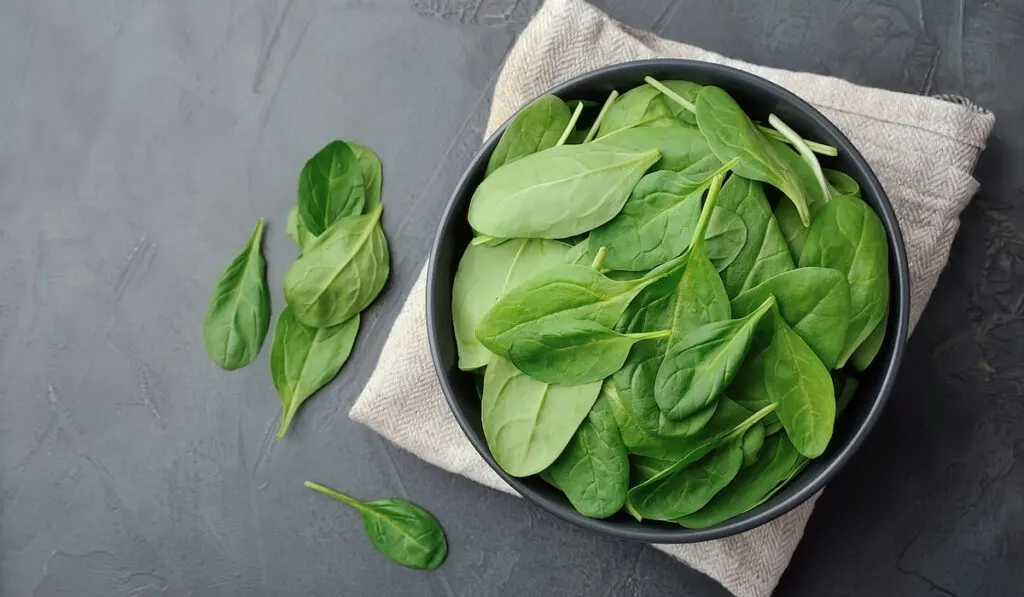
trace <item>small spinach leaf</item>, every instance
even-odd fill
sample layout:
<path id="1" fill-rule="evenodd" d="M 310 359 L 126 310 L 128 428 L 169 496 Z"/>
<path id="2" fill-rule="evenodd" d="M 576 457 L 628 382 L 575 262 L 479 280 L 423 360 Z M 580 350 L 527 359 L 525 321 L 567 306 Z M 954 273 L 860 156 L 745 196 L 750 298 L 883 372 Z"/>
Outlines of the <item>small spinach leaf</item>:
<path id="1" fill-rule="evenodd" d="M 743 249 L 747 241 L 747 230 L 745 222 L 733 211 L 718 205 L 713 212 L 710 220 L 705 238 L 707 256 L 717 271 L 721 272 L 733 262 Z"/>
<path id="2" fill-rule="evenodd" d="M 265 220 L 261 218 L 244 248 L 223 271 L 218 279 L 203 322 L 203 339 L 206 350 L 211 359 L 223 369 L 232 370 L 244 367 L 257 357 L 269 326 L 270 312 L 270 297 L 266 277 L 266 263 L 260 251 Z"/>
<path id="3" fill-rule="evenodd" d="M 570 109 L 563 100 L 551 95 L 544 95 L 526 106 L 512 118 L 498 142 L 488 161 L 485 176 L 489 176 L 500 167 L 513 162 L 521 158 L 555 146 L 563 131 L 568 125 L 571 115 Z"/>
<path id="4" fill-rule="evenodd" d="M 298 206 L 293 206 L 287 215 L 286 226 L 286 233 L 291 237 L 298 247 L 300 251 L 308 244 L 314 240 L 316 236 L 309 232 L 302 219 L 298 214 Z"/>
<path id="5" fill-rule="evenodd" d="M 884 341 L 886 331 L 888 316 L 888 307 L 883 317 L 863 342 L 854 352 L 850 358 L 850 362 L 857 371 L 863 371 L 867 369 L 877 356 Z"/>
<path id="6" fill-rule="evenodd" d="M 856 180 L 843 172 L 837 170 L 823 169 L 824 176 L 830 187 L 830 196 L 833 197 L 844 195 L 859 197 L 861 196 L 861 191 L 859 185 Z"/>
<path id="7" fill-rule="evenodd" d="M 363 502 L 311 481 L 306 481 L 304 486 L 349 505 L 362 516 L 368 538 L 377 550 L 395 562 L 407 567 L 419 569 L 435 569 L 443 563 L 448 552 L 445 534 L 437 520 L 423 509 L 409 502 L 391 498 L 367 502 Z"/>
<path id="8" fill-rule="evenodd" d="M 681 420 L 704 408 L 715 400 L 735 376 L 745 358 L 758 323 L 775 303 L 774 298 L 770 297 L 756 310 L 742 318 L 710 323 L 691 332 L 669 347 L 664 360 L 659 369 L 655 389 L 655 397 L 660 408 L 673 420 Z"/>
<path id="9" fill-rule="evenodd" d="M 678 172 L 689 182 L 695 184 L 706 182 L 723 166 L 723 161 L 719 160 L 712 151 L 703 135 L 697 129 L 676 125 L 658 127 L 625 129 L 599 139 L 595 142 L 621 149 L 638 152 L 656 149 L 661 153 L 660 158 L 652 165 L 652 170 L 667 170 Z"/>
<path id="10" fill-rule="evenodd" d="M 633 188 L 649 167 L 659 159 L 660 153 L 655 149 L 639 152 L 625 150 L 598 142 L 579 145 L 561 145 L 526 156 L 494 172 L 478 186 L 470 201 L 468 217 L 470 224 L 477 232 L 500 238 L 563 238 L 586 232 L 612 219 L 621 209 Z"/>
<path id="11" fill-rule="evenodd" d="M 672 126 L 685 123 L 695 126 L 695 122 L 691 113 L 674 102 L 666 100 L 660 91 L 648 85 L 641 85 L 624 93 L 608 112 L 600 127 L 600 137 L 622 130 L 638 127 Z M 673 80 L 661 82 L 672 90 L 686 97 L 695 97 L 701 86 L 690 82 Z"/>
<path id="12" fill-rule="evenodd" d="M 338 325 L 326 328 L 311 328 L 301 323 L 295 316 L 291 307 L 286 307 L 278 317 L 271 349 L 270 364 L 271 376 L 282 401 L 283 415 L 277 437 L 282 438 L 300 406 L 317 391 L 335 377 L 350 355 L 359 327 L 359 314 Z"/>
<path id="13" fill-rule="evenodd" d="M 600 381 L 578 386 L 549 385 L 527 376 L 506 359 L 495 356 L 485 370 L 481 410 L 482 425 L 487 444 L 494 458 L 503 469 L 512 476 L 523 477 L 539 473 L 550 466 L 564 450 L 597 399 L 602 385 Z"/>
<path id="14" fill-rule="evenodd" d="M 756 460 L 759 452 L 763 445 L 766 436 L 765 427 L 762 420 L 750 428 L 743 436 L 742 440 L 743 462 L 743 468 L 752 465 Z"/>
<path id="15" fill-rule="evenodd" d="M 576 432 L 566 449 L 542 475 L 547 480 L 565 493 L 573 507 L 583 515 L 594 518 L 606 518 L 621 509 L 625 502 L 629 481 L 630 463 L 610 405 L 602 394 Z"/>
<path id="16" fill-rule="evenodd" d="M 362 177 L 365 196 L 364 207 L 362 213 L 367 213 L 377 205 L 381 203 L 382 189 L 382 166 L 380 160 L 370 148 L 356 142 L 348 141 L 348 145 L 357 158 Z"/>
<path id="17" fill-rule="evenodd" d="M 767 201 L 761 183 L 732 175 L 725 183 L 720 193 L 718 208 L 736 213 L 746 226 L 746 241 L 735 257 L 720 273 L 728 295 L 732 298 L 777 274 L 794 269 L 794 263 Z"/>
<path id="18" fill-rule="evenodd" d="M 298 184 L 298 212 L 308 230 L 313 234 L 319 236 L 341 218 L 362 214 L 366 200 L 363 177 L 358 157 L 346 142 L 337 140 L 330 143 L 313 156 L 305 165 L 300 174 Z"/>
<path id="19" fill-rule="evenodd" d="M 289 305 L 293 307 L 297 319 L 310 327 L 329 327 L 345 321 L 368 306 L 383 288 L 390 270 L 388 246 L 380 222 L 382 206 L 378 204 L 368 214 L 342 218 L 305 248 L 302 254 L 287 270 L 284 280 L 284 295 Z"/>
<path id="20" fill-rule="evenodd" d="M 836 269 L 846 276 L 850 287 L 851 316 L 843 349 L 836 363 L 841 367 L 872 332 L 885 315 L 889 299 L 888 248 L 885 230 L 879 218 L 866 203 L 853 197 L 843 196 L 832 200 L 822 208 L 811 227 L 800 261 L 800 267 L 816 266 Z"/>

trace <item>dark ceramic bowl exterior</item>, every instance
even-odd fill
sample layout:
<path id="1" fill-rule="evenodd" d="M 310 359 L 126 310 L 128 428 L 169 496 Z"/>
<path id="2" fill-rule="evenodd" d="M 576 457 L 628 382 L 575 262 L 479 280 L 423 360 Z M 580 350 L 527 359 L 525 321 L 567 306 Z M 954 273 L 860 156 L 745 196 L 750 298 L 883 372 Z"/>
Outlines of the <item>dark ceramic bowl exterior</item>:
<path id="1" fill-rule="evenodd" d="M 663 59 L 619 64 L 585 74 L 547 91 L 566 100 L 581 98 L 602 102 L 612 89 L 624 90 L 642 84 L 644 76 L 687 80 L 706 85 L 716 85 L 729 92 L 752 118 L 763 121 L 773 112 L 806 138 L 838 147 L 838 158 L 822 158 L 823 165 L 846 172 L 860 184 L 864 198 L 880 216 L 888 235 L 891 288 L 890 314 L 884 345 L 872 366 L 862 375 L 857 397 L 838 420 L 829 448 L 784 489 L 763 504 L 739 516 L 708 529 L 690 530 L 671 523 L 638 522 L 621 512 L 605 520 L 590 519 L 575 511 L 563 494 L 537 477 L 513 478 L 496 464 L 485 442 L 481 422 L 480 399 L 472 374 L 458 370 L 451 311 L 451 289 L 458 262 L 473 235 L 466 218 L 471 195 L 482 178 L 488 160 L 505 126 L 492 135 L 474 157 L 447 205 L 430 255 L 427 288 L 427 323 L 432 356 L 443 391 L 454 415 L 472 444 L 489 465 L 521 495 L 563 520 L 620 538 L 657 543 L 690 543 L 734 535 L 766 523 L 790 511 L 820 490 L 852 456 L 877 420 L 895 381 L 908 333 L 909 297 L 909 273 L 904 244 L 893 208 L 868 164 L 848 139 L 816 109 L 792 93 L 757 76 L 722 65 L 694 61 Z"/>

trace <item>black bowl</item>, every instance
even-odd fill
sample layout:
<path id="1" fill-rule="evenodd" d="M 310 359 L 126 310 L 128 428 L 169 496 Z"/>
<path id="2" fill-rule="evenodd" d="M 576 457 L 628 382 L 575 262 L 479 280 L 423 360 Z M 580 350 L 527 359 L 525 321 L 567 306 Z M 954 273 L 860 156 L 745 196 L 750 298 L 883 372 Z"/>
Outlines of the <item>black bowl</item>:
<path id="1" fill-rule="evenodd" d="M 659 543 L 690 543 L 733 535 L 766 523 L 790 511 L 816 493 L 850 459 L 880 415 L 897 375 L 908 332 L 909 298 L 909 274 L 904 244 L 893 208 L 873 172 L 856 148 L 833 124 L 809 104 L 783 88 L 754 75 L 722 65 L 695 61 L 663 59 L 619 64 L 579 76 L 547 92 L 565 99 L 586 99 L 602 102 L 614 88 L 622 91 L 644 83 L 644 75 L 662 79 L 680 79 L 723 88 L 756 120 L 764 120 L 773 112 L 804 137 L 838 147 L 840 157 L 823 159 L 823 164 L 846 172 L 860 184 L 864 198 L 880 216 L 888 235 L 892 297 L 885 342 L 873 365 L 861 376 L 857 397 L 838 420 L 829 448 L 786 487 L 762 505 L 709 529 L 689 530 L 674 524 L 644 521 L 640 524 L 622 512 L 604 521 L 587 518 L 574 510 L 564 495 L 537 477 L 515 478 L 505 473 L 492 458 L 482 432 L 480 401 L 473 375 L 459 370 L 451 311 L 451 291 L 457 264 L 473 235 L 466 216 L 472 193 L 481 180 L 488 160 L 505 126 L 494 133 L 473 158 L 447 205 L 430 255 L 427 288 L 427 325 L 434 364 L 450 408 L 472 444 L 498 475 L 523 496 L 565 521 L 621 538 Z"/>

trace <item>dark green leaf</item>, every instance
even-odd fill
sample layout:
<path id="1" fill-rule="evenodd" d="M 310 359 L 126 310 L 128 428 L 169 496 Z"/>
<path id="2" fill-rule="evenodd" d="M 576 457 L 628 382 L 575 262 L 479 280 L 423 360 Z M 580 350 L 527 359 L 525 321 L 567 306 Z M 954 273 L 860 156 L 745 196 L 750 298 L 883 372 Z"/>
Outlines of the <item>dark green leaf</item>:
<path id="1" fill-rule="evenodd" d="M 306 163 L 300 174 L 298 184 L 298 212 L 308 230 L 313 234 L 319 236 L 341 218 L 362 214 L 365 203 L 365 191 L 359 159 L 346 142 L 338 140 L 330 143 L 322 149 Z"/>
<path id="2" fill-rule="evenodd" d="M 545 384 L 524 374 L 509 361 L 495 356 L 485 370 L 481 412 L 483 430 L 487 444 L 495 460 L 510 475 L 520 477 L 536 474 L 549 467 L 563 451 L 596 401 L 602 385 L 600 381 L 578 386 L 562 386 Z"/>
<path id="3" fill-rule="evenodd" d="M 682 123 L 696 126 L 692 113 L 664 97 L 660 91 L 646 84 L 628 91 L 620 96 L 602 121 L 599 133 L 600 138 L 620 130 L 641 127 L 673 126 Z M 684 81 L 669 80 L 661 82 L 677 93 L 693 101 L 700 89 L 699 85 Z"/>
<path id="4" fill-rule="evenodd" d="M 888 316 L 888 306 L 885 314 L 869 335 L 855 351 L 851 357 L 850 362 L 857 371 L 863 371 L 867 369 L 874 360 L 878 354 L 884 341 L 886 331 Z"/>
<path id="5" fill-rule="evenodd" d="M 690 183 L 699 183 L 709 180 L 724 164 L 715 155 L 699 130 L 684 126 L 672 125 L 657 127 L 624 129 L 600 139 L 598 143 L 626 150 L 641 152 L 652 149 L 660 150 L 661 155 L 651 169 L 656 170 L 668 170 L 678 172 Z"/>
<path id="6" fill-rule="evenodd" d="M 743 436 L 742 440 L 743 462 L 743 468 L 752 465 L 756 460 L 759 452 L 763 445 L 766 436 L 765 431 L 765 426 L 760 422 L 750 428 Z"/>
<path id="7" fill-rule="evenodd" d="M 823 169 L 823 173 L 830 187 L 832 197 L 843 195 L 847 195 L 860 197 L 861 193 L 859 185 L 852 177 L 840 171 L 828 169 Z"/>
<path id="8" fill-rule="evenodd" d="M 356 142 L 348 141 L 348 145 L 357 158 L 362 177 L 365 197 L 364 206 L 362 213 L 367 213 L 381 203 L 382 183 L 382 166 L 380 160 L 370 148 Z"/>
<path id="9" fill-rule="evenodd" d="M 385 499 L 369 502 L 362 502 L 334 490 L 307 480 L 305 486 L 348 505 L 357 511 L 362 518 L 369 539 L 378 551 L 401 565 L 418 569 L 435 569 L 443 563 L 447 555 L 447 543 L 444 531 L 436 519 L 423 509 L 406 501 L 395 499 Z"/>
<path id="10" fill-rule="evenodd" d="M 747 241 L 747 229 L 744 222 L 737 213 L 718 205 L 713 211 L 705 238 L 707 256 L 718 272 L 722 271 L 736 259 L 744 247 Z"/>
<path id="11" fill-rule="evenodd" d="M 380 224 L 381 206 L 377 205 L 369 214 L 342 218 L 304 249 L 302 254 L 286 272 L 284 280 L 284 295 L 299 321 L 313 327 L 329 327 L 344 322 L 367 307 L 383 288 L 390 270 L 388 246 Z"/>
<path id="12" fill-rule="evenodd" d="M 277 438 L 283 437 L 298 409 L 309 397 L 335 377 L 350 355 L 359 327 L 359 315 L 333 327 L 323 328 L 312 328 L 303 324 L 295 318 L 291 307 L 286 307 L 278 317 L 271 349 L 270 364 L 271 376 L 282 401 L 283 415 Z"/>
<path id="13" fill-rule="evenodd" d="M 203 324 L 203 340 L 207 353 L 216 364 L 226 370 L 234 370 L 249 364 L 258 355 L 269 326 L 270 312 L 270 299 L 266 276 L 266 263 L 261 252 L 261 245 L 264 221 L 260 219 L 252 235 L 241 252 L 226 267 L 217 281 Z"/>
<path id="14" fill-rule="evenodd" d="M 528 105 L 515 115 L 506 128 L 489 159 L 485 174 L 487 177 L 501 166 L 515 161 L 523 157 L 554 146 L 570 121 L 571 111 L 564 101 L 552 95 L 544 95 Z"/>

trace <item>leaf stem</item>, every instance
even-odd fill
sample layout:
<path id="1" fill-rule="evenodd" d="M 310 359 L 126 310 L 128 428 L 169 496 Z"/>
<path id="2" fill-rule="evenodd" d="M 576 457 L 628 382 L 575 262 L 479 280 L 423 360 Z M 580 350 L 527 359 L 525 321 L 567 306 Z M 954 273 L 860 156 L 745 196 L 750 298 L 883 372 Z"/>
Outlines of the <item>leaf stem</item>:
<path id="1" fill-rule="evenodd" d="M 703 245 L 705 235 L 723 182 L 724 176 L 720 174 L 712 178 L 706 199 L 691 241 L 691 251 L 695 248 Z"/>
<path id="2" fill-rule="evenodd" d="M 751 415 L 722 439 L 722 443 L 727 443 L 741 436 L 751 427 L 756 423 L 772 412 L 777 409 L 777 403 L 771 403 Z"/>
<path id="3" fill-rule="evenodd" d="M 827 202 L 830 198 L 829 188 L 819 163 L 816 157 L 807 144 L 795 131 L 775 115 L 770 113 L 769 118 L 769 123 L 780 133 L 788 139 L 805 161 L 811 168 L 823 194 L 823 200 Z"/>
<path id="4" fill-rule="evenodd" d="M 695 114 L 696 110 L 695 105 L 678 94 L 653 77 L 647 76 L 644 79 L 647 83 L 689 111 Z"/>
<path id="5" fill-rule="evenodd" d="M 591 267 L 596 270 L 600 270 L 601 267 L 606 257 L 607 253 L 607 248 L 603 246 L 599 248 L 596 254 Z"/>
<path id="6" fill-rule="evenodd" d="M 363 503 L 337 491 L 314 482 L 308 480 L 303 483 L 306 487 L 313 490 L 342 502 L 361 512 L 364 510 Z"/>
<path id="7" fill-rule="evenodd" d="M 582 142 L 587 143 L 593 140 L 598 130 L 600 124 L 612 105 L 616 100 L 619 94 L 617 90 L 613 90 L 608 97 L 602 107 L 590 129 Z"/>
<path id="8" fill-rule="evenodd" d="M 663 338 L 668 337 L 672 334 L 672 330 L 661 330 L 649 332 L 627 334 L 629 336 L 638 340 L 646 340 Z"/>
<path id="9" fill-rule="evenodd" d="M 802 140 L 812 152 L 832 157 L 838 156 L 838 150 L 836 147 L 807 140 Z M 787 143 L 791 141 L 784 135 L 775 129 L 758 124 L 758 128 L 767 136 L 776 140 Z"/>
<path id="10" fill-rule="evenodd" d="M 555 146 L 560 146 L 564 144 L 573 130 L 583 110 L 583 103 L 581 102 L 577 104 L 569 122 Z"/>

